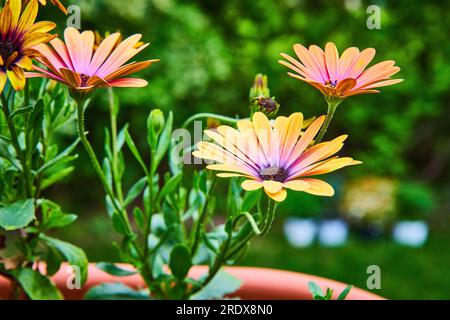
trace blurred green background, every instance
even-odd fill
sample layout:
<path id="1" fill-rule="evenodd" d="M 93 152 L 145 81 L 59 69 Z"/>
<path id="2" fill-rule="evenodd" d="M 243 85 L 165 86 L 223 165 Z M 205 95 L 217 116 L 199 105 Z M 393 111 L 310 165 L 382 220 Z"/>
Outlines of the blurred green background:
<path id="1" fill-rule="evenodd" d="M 148 88 L 115 90 L 122 100 L 121 123 L 130 122 L 132 135 L 144 145 L 145 119 L 150 109 L 157 107 L 175 112 L 175 121 L 179 124 L 189 116 L 200 111 L 221 113 L 230 116 L 248 116 L 248 90 L 256 73 L 261 72 L 268 75 L 271 92 L 281 104 L 280 114 L 286 115 L 299 110 L 307 117 L 326 113 L 325 102 L 317 90 L 286 75 L 286 69 L 277 63 L 280 51 L 293 55 L 292 44 L 297 43 L 324 46 L 327 41 L 334 41 L 340 50 L 351 46 L 377 48 L 374 63 L 392 59 L 403 69 L 397 76 L 405 79 L 404 83 L 383 89 L 381 94 L 352 97 L 342 103 L 327 134 L 329 138 L 348 132 L 350 137 L 342 153 L 363 161 L 364 165 L 349 169 L 327 178 L 337 189 L 337 195 L 331 200 L 291 193 L 282 206 L 273 232 L 263 239 L 254 240 L 252 250 L 242 264 L 294 270 L 328 277 L 366 288 L 367 266 L 377 264 L 382 269 L 382 289 L 374 291 L 389 298 L 450 298 L 450 254 L 448 247 L 450 240 L 449 208 L 450 174 L 449 166 L 450 150 L 448 109 L 450 97 L 450 46 L 448 42 L 450 1 L 408 0 L 389 1 L 271 0 L 248 1 L 178 0 L 73 0 L 68 3 L 81 6 L 81 29 L 94 29 L 103 32 L 120 30 L 125 36 L 142 32 L 144 41 L 152 43 L 137 59 L 158 58 L 162 60 L 140 74 L 151 82 Z M 406 190 L 400 200 L 380 200 L 378 216 L 356 221 L 347 216 L 353 227 L 349 243 L 337 248 L 325 248 L 317 245 L 304 249 L 294 249 L 287 244 L 282 231 L 283 218 L 290 216 L 318 218 L 345 215 L 345 186 L 352 181 L 363 181 L 372 177 L 388 178 L 398 190 Z M 80 215 L 79 222 L 63 231 L 62 237 L 84 247 L 92 261 L 118 258 L 110 244 L 114 237 L 103 206 L 103 194 L 84 153 L 80 148 L 77 173 L 63 184 L 50 190 L 50 196 L 60 201 L 66 209 Z M 393 222 L 399 219 L 424 219 L 430 226 L 430 237 L 423 248 L 410 248 L 396 244 L 391 240 L 390 232 Z M 108 124 L 107 107 L 104 92 L 98 92 L 86 119 L 94 145 L 102 152 L 103 128 Z M 381 30 L 369 30 L 365 23 L 370 15 L 365 11 L 371 3 L 381 7 Z M 40 17 L 59 21 L 59 34 L 63 32 L 66 17 L 48 5 Z M 130 164 L 128 177 L 132 180 L 135 168 Z M 373 224 L 378 227 L 377 232 L 371 232 Z"/>

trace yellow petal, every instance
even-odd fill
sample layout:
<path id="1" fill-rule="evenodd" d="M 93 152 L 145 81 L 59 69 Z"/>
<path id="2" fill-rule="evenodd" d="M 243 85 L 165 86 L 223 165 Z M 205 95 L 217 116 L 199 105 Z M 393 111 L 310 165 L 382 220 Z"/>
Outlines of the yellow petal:
<path id="1" fill-rule="evenodd" d="M 338 158 L 327 160 L 324 161 L 315 165 L 309 169 L 304 171 L 301 175 L 303 176 L 316 175 L 328 173 L 342 168 L 348 166 L 360 164 L 362 163 L 361 161 L 353 160 L 354 159 L 347 157 L 343 157 L 345 158 Z"/>
<path id="2" fill-rule="evenodd" d="M 13 19 L 11 9 L 8 1 L 5 6 L 0 12 L 0 33 L 3 34 L 8 34 L 6 33 L 10 31 L 12 20 Z"/>
<path id="3" fill-rule="evenodd" d="M 322 196 L 332 196 L 334 195 L 334 191 L 333 187 L 329 184 L 321 180 L 308 178 L 302 179 L 302 180 L 310 185 L 309 186 L 309 187 L 305 192 L 315 195 Z"/>
<path id="4" fill-rule="evenodd" d="M 54 22 L 46 21 L 41 21 L 32 25 L 28 28 L 27 28 L 26 32 L 29 33 L 33 32 L 44 33 L 48 32 L 52 30 L 56 27 L 56 24 Z"/>
<path id="5" fill-rule="evenodd" d="M 263 183 L 264 188 L 267 193 L 275 194 L 279 192 L 282 189 L 283 185 L 281 182 L 270 180 L 264 180 Z"/>
<path id="6" fill-rule="evenodd" d="M 281 159 L 281 163 L 284 164 L 287 158 L 288 158 L 296 144 L 300 135 L 303 121 L 303 117 L 302 113 L 298 112 L 289 116 L 288 120 L 283 130 L 281 137 L 282 155 Z"/>
<path id="7" fill-rule="evenodd" d="M 309 189 L 309 185 L 307 182 L 300 180 L 292 180 L 283 183 L 283 187 L 296 191 L 304 191 L 308 189 Z"/>
<path id="8" fill-rule="evenodd" d="M 274 194 L 273 194 L 266 192 L 266 193 L 269 197 L 275 201 L 280 202 L 284 201 L 286 199 L 287 195 L 287 191 L 285 189 L 281 189 L 280 191 Z"/>
<path id="9" fill-rule="evenodd" d="M 261 146 L 267 158 L 270 159 L 272 142 L 272 128 L 268 119 L 262 112 L 256 112 L 253 116 L 253 124 L 255 132 L 258 138 L 259 143 Z"/>
<path id="10" fill-rule="evenodd" d="M 9 5 L 11 9 L 12 15 L 12 26 L 15 26 L 17 23 L 19 19 L 21 11 L 21 4 L 22 0 L 9 0 Z"/>
<path id="11" fill-rule="evenodd" d="M 257 190 L 263 187 L 263 185 L 260 181 L 254 180 L 250 180 L 250 179 L 242 182 L 241 186 L 244 190 L 248 191 L 252 191 Z"/>
<path id="12" fill-rule="evenodd" d="M 250 176 L 237 173 L 218 173 L 217 176 L 223 178 L 240 177 L 244 177 L 251 178 Z"/>
<path id="13" fill-rule="evenodd" d="M 315 120 L 308 128 L 296 144 L 289 157 L 286 162 L 286 166 L 289 166 L 296 161 L 308 146 L 319 131 L 326 117 L 325 116 L 321 116 Z"/>
<path id="14" fill-rule="evenodd" d="M 12 70 L 7 70 L 7 74 L 11 84 L 16 91 L 19 91 L 23 89 L 25 85 L 26 81 L 26 79 L 24 73 L 22 69 L 14 66 L 13 68 L 12 66 Z"/>
<path id="15" fill-rule="evenodd" d="M 22 14 L 19 21 L 18 22 L 18 30 L 21 31 L 30 26 L 33 24 L 37 16 L 38 10 L 38 5 L 37 1 L 33 0 L 28 3 L 28 4 Z"/>
<path id="16" fill-rule="evenodd" d="M 26 56 L 22 56 L 15 64 L 24 69 L 28 70 L 32 70 L 32 60 Z"/>
<path id="17" fill-rule="evenodd" d="M 0 70 L 0 92 L 1 94 L 3 90 L 6 83 L 7 77 L 6 73 L 4 73 L 4 72 Z"/>
<path id="18" fill-rule="evenodd" d="M 248 175 L 252 175 L 252 172 L 248 169 L 247 168 L 240 165 L 226 164 L 212 164 L 205 167 L 209 170 L 226 171 L 240 173 Z"/>

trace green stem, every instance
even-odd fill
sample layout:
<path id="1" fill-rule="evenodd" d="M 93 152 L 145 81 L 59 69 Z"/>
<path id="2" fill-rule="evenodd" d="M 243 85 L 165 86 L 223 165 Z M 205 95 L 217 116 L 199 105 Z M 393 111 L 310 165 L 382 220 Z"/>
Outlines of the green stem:
<path id="1" fill-rule="evenodd" d="M 94 151 L 86 136 L 84 118 L 84 107 L 88 104 L 89 100 L 83 99 L 76 99 L 77 107 L 77 121 L 78 133 L 81 141 L 89 157 L 95 171 L 101 182 L 103 186 L 105 191 L 110 198 L 113 205 L 117 212 L 122 213 L 122 218 L 127 228 L 127 232 L 132 233 L 132 229 L 127 215 L 125 211 L 117 204 L 116 199 L 112 190 L 109 185 L 102 169 L 98 161 Z"/>
<path id="2" fill-rule="evenodd" d="M 273 223 L 277 206 L 277 204 L 274 200 L 270 199 L 269 198 L 268 203 L 267 212 L 265 218 L 263 229 L 261 230 L 261 234 L 258 236 L 263 236 L 267 234 L 269 230 L 270 230 Z"/>
<path id="3" fill-rule="evenodd" d="M 204 221 L 206 216 L 209 200 L 211 197 L 212 192 L 216 184 L 217 179 L 216 175 L 213 175 L 211 185 L 206 196 L 205 204 L 204 205 L 201 213 L 195 227 L 193 237 L 193 242 L 191 250 L 191 257 L 195 257 L 194 256 L 198 248 L 199 242 L 201 235 L 202 226 L 204 225 Z"/>
<path id="4" fill-rule="evenodd" d="M 226 261 L 226 258 L 231 241 L 232 237 L 232 229 L 231 227 L 227 233 L 227 238 L 223 244 L 220 251 L 219 256 L 218 254 L 216 258 L 213 265 L 209 268 L 208 274 L 204 281 L 203 281 L 201 286 L 197 288 L 190 292 L 190 295 L 194 294 L 199 291 L 211 282 L 211 281 L 215 276 L 220 269 L 224 261 Z"/>
<path id="5" fill-rule="evenodd" d="M 189 124 L 198 119 L 207 118 L 212 118 L 226 123 L 233 124 L 237 123 L 240 119 L 233 118 L 220 115 L 212 113 L 199 113 L 194 115 L 189 118 L 183 123 L 182 128 L 187 128 Z"/>
<path id="6" fill-rule="evenodd" d="M 11 137 L 11 143 L 17 155 L 22 166 L 24 181 L 24 187 L 27 198 L 32 198 L 31 172 L 26 159 L 26 156 L 23 151 L 20 147 L 17 133 L 14 124 L 13 119 L 10 118 L 10 114 L 9 105 L 7 100 L 3 93 L 1 95 L 2 106 L 2 110 L 4 114 Z"/>
<path id="7" fill-rule="evenodd" d="M 331 122 L 337 107 L 343 100 L 342 99 L 334 100 L 329 100 L 327 99 L 328 106 L 328 110 L 325 122 L 322 126 L 316 138 L 315 143 L 316 144 L 320 143 L 322 140 Z"/>
<path id="8" fill-rule="evenodd" d="M 263 236 L 267 234 L 271 227 L 274 220 L 277 204 L 274 200 L 268 199 L 268 205 L 266 215 L 262 219 L 260 227 L 261 230 L 258 235 L 253 228 L 249 228 L 249 233 L 240 241 L 236 244 L 234 246 L 228 254 L 225 259 L 226 260 L 232 257 L 238 253 L 251 239 L 255 234 L 259 236 Z M 251 222 L 246 222 L 249 224 Z M 243 228 L 245 228 L 245 224 L 244 226 Z"/>
<path id="9" fill-rule="evenodd" d="M 110 117 L 111 135 L 112 153 L 113 158 L 112 169 L 114 185 L 115 191 L 116 191 L 118 200 L 121 206 L 123 205 L 123 193 L 121 180 L 119 175 L 118 164 L 117 136 L 117 115 L 114 110 L 114 97 L 112 88 L 108 88 L 109 105 Z"/>

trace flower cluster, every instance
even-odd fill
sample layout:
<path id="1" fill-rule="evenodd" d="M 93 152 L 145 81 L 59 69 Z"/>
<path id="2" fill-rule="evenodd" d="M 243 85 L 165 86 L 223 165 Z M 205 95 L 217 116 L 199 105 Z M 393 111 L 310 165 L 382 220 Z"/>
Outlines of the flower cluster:
<path id="1" fill-rule="evenodd" d="M 202 297 L 217 298 L 217 292 L 207 294 L 209 285 L 224 263 L 235 261 L 241 256 L 252 237 L 265 235 L 270 230 L 278 203 L 285 200 L 289 191 L 305 192 L 316 196 L 334 196 L 334 187 L 317 176 L 362 163 L 350 157 L 340 157 L 336 154 L 343 148 L 347 135 L 341 135 L 328 141 L 321 142 L 338 104 L 352 95 L 379 92 L 375 89 L 402 82 L 391 77 L 401 70 L 390 59 L 366 69 L 376 52 L 371 48 L 360 51 L 354 47 L 346 49 L 340 56 L 334 43 L 327 43 L 324 50 L 314 45 L 307 49 L 298 43 L 293 46 L 299 61 L 283 53 L 280 63 L 292 70 L 289 75 L 312 85 L 322 92 L 328 104 L 328 114 L 304 119 L 302 112 L 276 116 L 283 111 L 278 100 L 270 94 L 267 76 L 258 73 L 251 88 L 244 117 L 238 119 L 212 113 L 194 114 L 183 123 L 184 130 L 194 120 L 205 118 L 209 127 L 204 132 L 208 139 L 189 146 L 182 153 L 207 161 L 206 169 L 195 170 L 188 184 L 183 179 L 184 166 L 174 162 L 170 150 L 175 140 L 173 112 L 166 115 L 157 108 L 148 114 L 146 138 L 150 152 L 141 153 L 131 134 L 132 123 L 118 130 L 119 102 L 112 89 L 116 87 L 142 88 L 149 84 L 146 80 L 132 75 L 147 68 L 159 60 L 131 61 L 148 46 L 138 33 L 125 38 L 118 32 L 101 35 L 96 31 L 66 28 L 62 38 L 50 33 L 57 25 L 49 21 L 35 22 L 40 5 L 46 5 L 47 0 L 7 0 L 0 12 L 0 92 L 2 117 L 0 123 L 0 275 L 7 277 L 31 299 L 59 299 L 63 296 L 47 277 L 56 273 L 63 261 L 80 267 L 81 283 L 87 280 L 87 257 L 80 248 L 48 236 L 47 231 L 67 226 L 76 220 L 76 215 L 63 213 L 61 207 L 43 196 L 43 190 L 71 173 L 74 167 L 66 165 L 77 157 L 72 153 L 81 142 L 104 189 L 106 206 L 114 230 L 123 237 L 120 248 L 120 258 L 133 265 L 150 290 L 136 292 L 129 288 L 122 295 L 133 297 L 187 299 L 201 293 Z M 93 94 L 100 88 L 108 88 L 110 127 L 105 130 L 104 158 L 100 160 L 86 135 L 85 112 Z M 230 178 L 225 223 L 217 226 L 211 217 L 216 201 L 216 177 Z M 78 138 L 63 150 L 51 139 L 58 127 L 68 125 L 76 118 Z M 128 164 L 124 161 L 132 155 L 142 175 L 126 192 L 123 181 Z M 21 241 L 17 254 L 6 256 L 2 251 L 17 234 L 11 235 L 10 231 L 18 231 Z M 196 280 L 189 278 L 189 270 L 195 263 L 209 265 L 207 275 Z M 103 264 L 103 270 L 115 275 L 134 274 L 111 264 Z M 27 83 L 27 78 L 42 78 L 38 90 Z M 65 6 L 58 0 L 49 1 L 66 14 Z M 95 294 L 109 290 L 92 290 L 87 296 L 98 298 Z M 39 264 L 43 259 L 46 263 L 45 274 Z M 142 156 L 149 153 L 150 160 Z"/>

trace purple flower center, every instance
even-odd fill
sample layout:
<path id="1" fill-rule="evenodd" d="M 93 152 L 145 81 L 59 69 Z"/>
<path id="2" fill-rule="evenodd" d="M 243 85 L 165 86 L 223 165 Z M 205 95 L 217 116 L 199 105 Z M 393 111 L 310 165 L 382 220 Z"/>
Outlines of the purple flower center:
<path id="1" fill-rule="evenodd" d="M 80 74 L 81 82 L 80 87 L 86 87 L 87 85 L 87 83 L 90 77 L 89 76 L 84 74 Z"/>
<path id="2" fill-rule="evenodd" d="M 330 86 L 328 87 L 335 88 L 337 85 L 337 80 L 331 81 L 333 80 L 327 80 L 325 83 L 325 85 Z"/>
<path id="3" fill-rule="evenodd" d="M 264 180 L 271 180 L 279 182 L 284 182 L 288 176 L 288 174 L 286 170 L 282 168 L 279 168 L 275 166 L 274 166 L 263 169 L 260 173 L 260 177 Z"/>
<path id="4" fill-rule="evenodd" d="M 6 64 L 7 59 L 13 54 L 16 50 L 14 43 L 10 40 L 5 40 L 7 41 L 0 41 L 0 55 L 2 58 L 4 64 Z"/>

